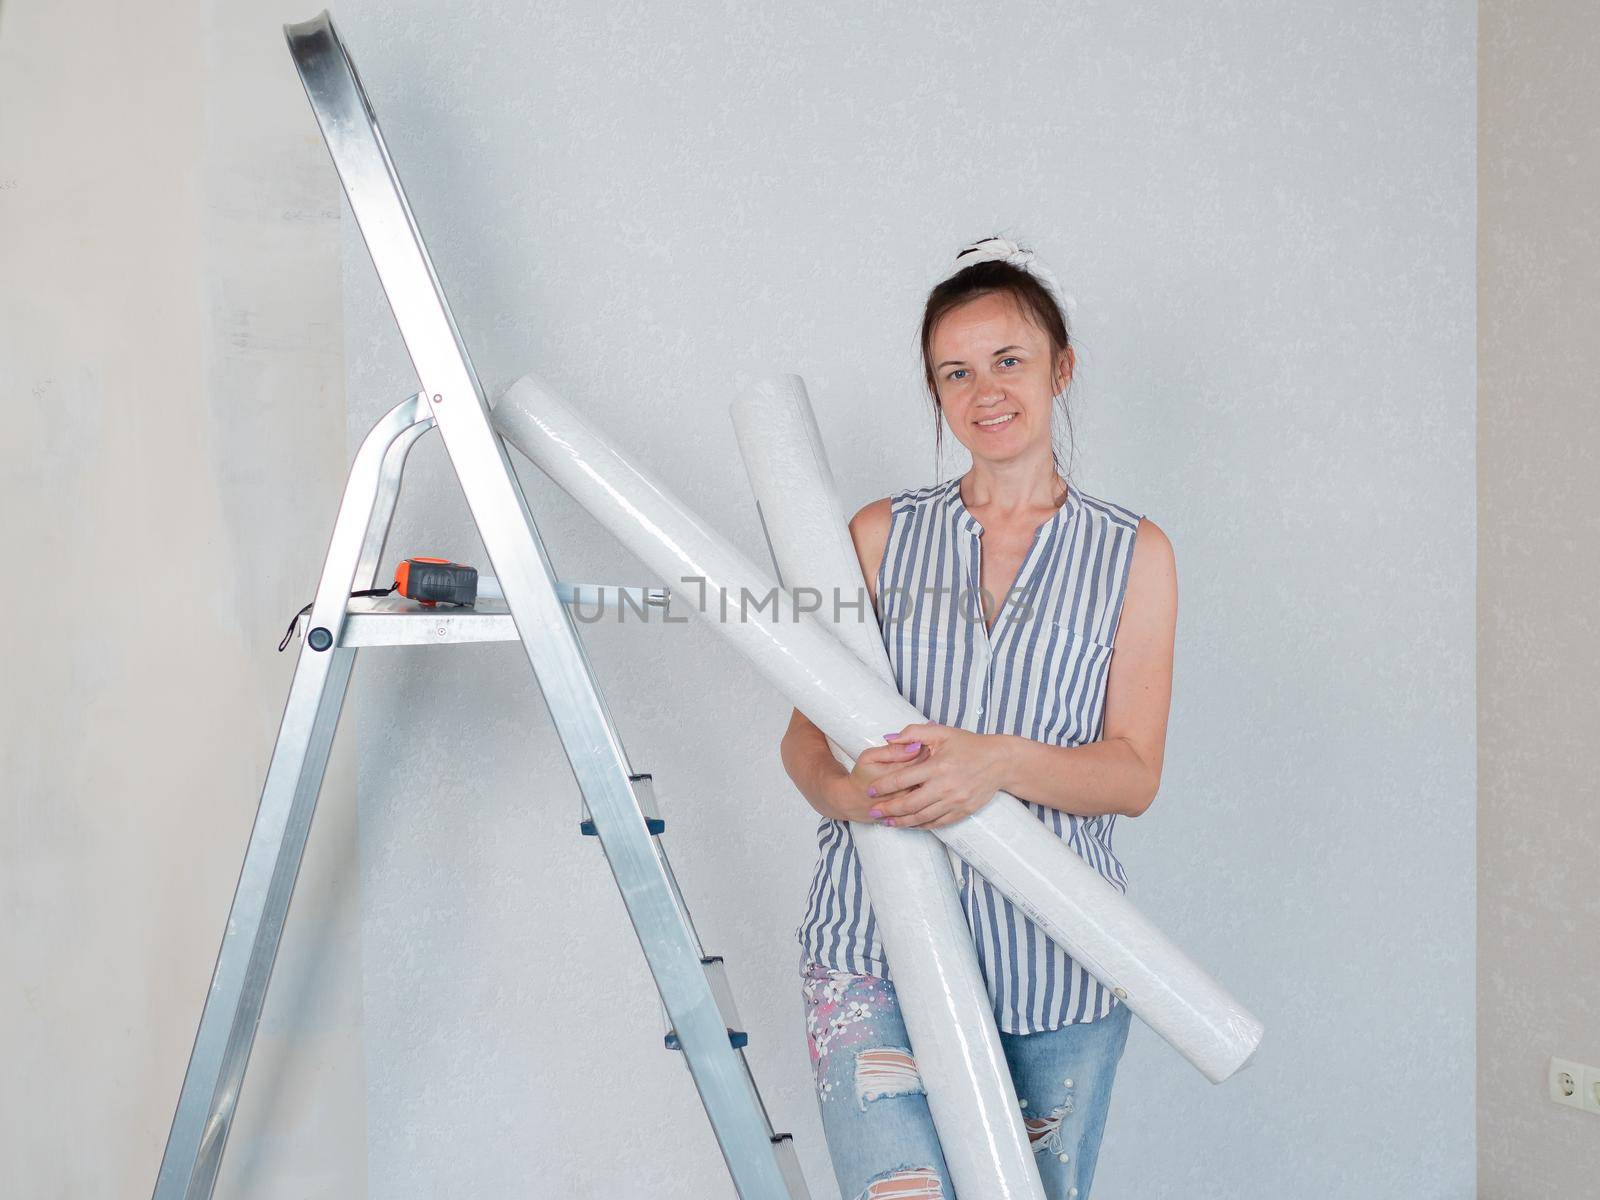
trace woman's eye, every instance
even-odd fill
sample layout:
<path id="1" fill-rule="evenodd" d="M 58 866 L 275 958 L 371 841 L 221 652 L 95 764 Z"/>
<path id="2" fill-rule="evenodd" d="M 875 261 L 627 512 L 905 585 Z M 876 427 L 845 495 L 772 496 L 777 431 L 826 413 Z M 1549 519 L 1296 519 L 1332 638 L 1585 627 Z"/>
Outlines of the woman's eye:
<path id="1" fill-rule="evenodd" d="M 959 368 L 947 374 L 947 379 L 954 380 L 957 376 L 965 373 L 965 369 Z"/>
<path id="2" fill-rule="evenodd" d="M 1006 358 L 1001 360 L 1002 363 L 1009 362 L 1019 362 L 1020 360 L 1015 356 L 1009 356 Z"/>

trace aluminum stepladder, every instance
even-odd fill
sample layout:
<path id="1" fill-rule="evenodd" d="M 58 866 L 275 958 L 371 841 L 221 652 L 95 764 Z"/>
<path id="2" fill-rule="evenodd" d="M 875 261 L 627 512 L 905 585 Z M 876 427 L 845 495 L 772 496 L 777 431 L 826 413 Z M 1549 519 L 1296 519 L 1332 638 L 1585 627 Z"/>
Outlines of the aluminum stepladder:
<path id="1" fill-rule="evenodd" d="M 745 1039 L 719 958 L 705 954 L 665 853 L 649 775 L 632 771 L 567 606 L 666 606 L 666 589 L 601 588 L 558 581 L 416 225 L 359 78 L 327 11 L 310 21 L 284 27 L 289 48 L 423 389 L 380 418 L 354 458 L 310 615 L 247 851 L 154 1190 L 155 1200 L 199 1200 L 213 1193 L 355 657 L 360 646 L 521 641 L 583 796 L 581 832 L 596 836 L 611 866 L 663 1003 L 669 1048 L 682 1051 L 741 1200 L 805 1200 L 808 1196 L 790 1135 L 774 1133 L 744 1055 Z M 396 597 L 352 598 L 350 592 L 375 587 L 407 455 L 419 437 L 437 425 L 496 575 L 481 580 L 478 608 L 429 610 Z"/>

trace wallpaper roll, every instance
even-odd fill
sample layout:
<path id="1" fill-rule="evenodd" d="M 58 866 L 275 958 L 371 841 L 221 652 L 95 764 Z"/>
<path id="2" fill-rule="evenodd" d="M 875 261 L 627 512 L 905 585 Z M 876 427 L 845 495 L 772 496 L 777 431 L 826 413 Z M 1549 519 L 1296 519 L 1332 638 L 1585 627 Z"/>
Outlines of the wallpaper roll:
<path id="1" fill-rule="evenodd" d="M 943 844 L 929 830 L 891 828 L 870 821 L 850 823 L 879 935 L 895 979 L 897 995 L 951 1179 L 958 1195 L 1043 1198 L 1044 1194 L 978 959 Z M 740 449 L 782 585 L 792 590 L 804 587 L 827 599 L 816 616 L 864 665 L 891 687 L 896 686 L 812 409 L 799 376 L 788 375 L 759 385 L 730 407 Z M 854 760 L 830 740 L 834 756 L 849 769 Z M 830 603 L 835 595 L 860 602 L 848 609 Z"/>
<path id="2" fill-rule="evenodd" d="M 623 457 L 538 379 L 525 375 L 499 399 L 492 416 L 500 433 L 590 512 L 679 595 L 696 597 L 698 613 L 852 759 L 869 746 L 884 744 L 879 732 L 925 721 L 925 716 L 862 663 L 777 584 L 647 473 Z M 1248 1062 L 1262 1038 L 1261 1023 L 1136 909 L 1134 905 L 1013 797 L 1002 791 L 975 814 L 932 832 L 1034 920 L 1041 929 L 1215 1084 Z"/>

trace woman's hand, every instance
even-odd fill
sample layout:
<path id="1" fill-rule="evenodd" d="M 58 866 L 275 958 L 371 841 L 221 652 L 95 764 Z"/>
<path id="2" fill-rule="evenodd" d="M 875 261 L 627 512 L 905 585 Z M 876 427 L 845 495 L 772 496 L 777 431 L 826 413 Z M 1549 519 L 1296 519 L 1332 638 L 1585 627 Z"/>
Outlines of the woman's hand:
<path id="1" fill-rule="evenodd" d="M 867 747 L 857 759 L 853 771 L 833 777 L 827 799 L 831 806 L 848 820 L 862 822 L 877 822 L 871 811 L 879 805 L 877 798 L 869 792 L 869 788 L 881 787 L 879 781 L 890 772 L 926 757 L 926 753 L 913 738 L 878 747 Z M 885 735 L 886 740 L 897 735 Z"/>
<path id="2" fill-rule="evenodd" d="M 934 723 L 915 723 L 888 737 L 893 747 L 919 742 L 922 748 L 915 758 L 881 775 L 872 783 L 874 804 L 868 812 L 897 827 L 937 828 L 958 822 L 985 805 L 1002 788 L 1008 764 L 1007 735 L 982 734 Z"/>

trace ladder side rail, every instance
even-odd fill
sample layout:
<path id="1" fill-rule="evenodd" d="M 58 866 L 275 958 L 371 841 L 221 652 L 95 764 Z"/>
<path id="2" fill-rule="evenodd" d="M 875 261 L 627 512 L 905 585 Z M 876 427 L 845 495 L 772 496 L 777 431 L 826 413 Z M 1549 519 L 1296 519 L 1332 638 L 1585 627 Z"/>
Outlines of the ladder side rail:
<path id="1" fill-rule="evenodd" d="M 310 627 L 327 629 L 333 639 L 327 650 L 314 650 L 308 640 L 302 644 L 255 819 L 153 1193 L 155 1200 L 205 1200 L 212 1195 L 259 1020 L 356 653 L 337 644 L 351 587 L 375 562 L 392 516 L 405 450 L 432 421 L 415 395 L 390 411 L 368 435 L 352 465 L 324 564 Z"/>
<path id="2" fill-rule="evenodd" d="M 665 847 L 659 836 L 654 840 L 661 869 L 667 880 L 671 894 L 694 938 L 697 953 L 704 959 L 705 951 L 693 922 L 692 913 L 676 879 L 675 873 L 667 856 Z"/>

